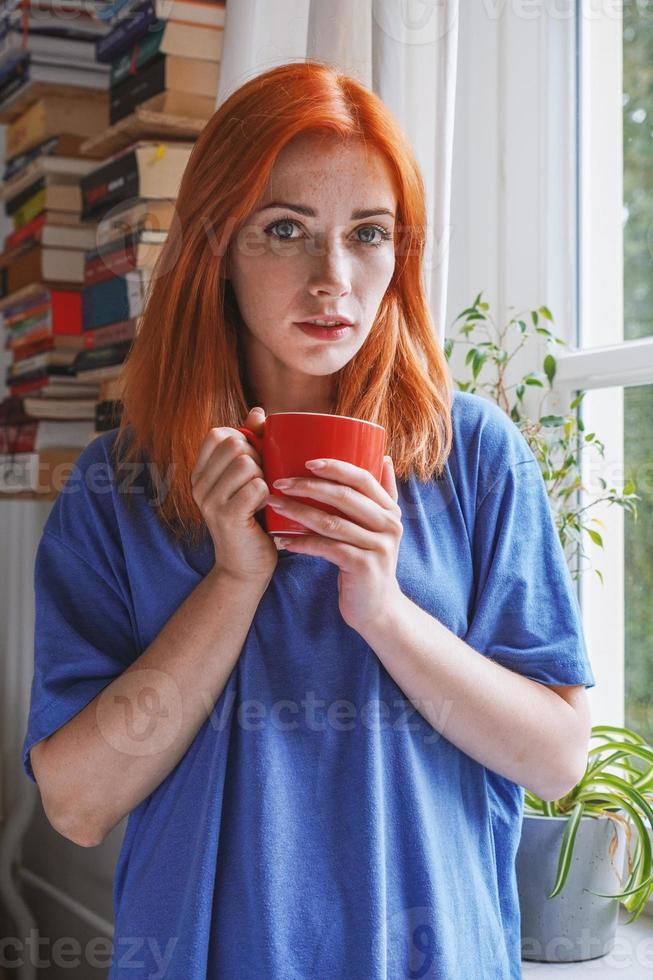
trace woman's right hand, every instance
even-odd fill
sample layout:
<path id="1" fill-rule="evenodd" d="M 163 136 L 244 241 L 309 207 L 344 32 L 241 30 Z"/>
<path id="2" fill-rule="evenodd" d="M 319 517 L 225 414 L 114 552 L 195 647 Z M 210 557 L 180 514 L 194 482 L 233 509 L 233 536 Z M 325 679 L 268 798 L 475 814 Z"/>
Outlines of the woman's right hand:
<path id="1" fill-rule="evenodd" d="M 200 449 L 191 477 L 193 497 L 201 512 L 212 538 L 215 552 L 215 566 L 239 581 L 256 582 L 267 581 L 272 577 L 278 561 L 278 553 L 274 541 L 259 524 L 254 515 L 265 506 L 270 494 L 262 472 L 260 455 L 242 433 L 232 427 L 217 427 L 209 430 Z M 242 425 L 260 434 L 266 416 L 263 410 L 252 409 Z"/>

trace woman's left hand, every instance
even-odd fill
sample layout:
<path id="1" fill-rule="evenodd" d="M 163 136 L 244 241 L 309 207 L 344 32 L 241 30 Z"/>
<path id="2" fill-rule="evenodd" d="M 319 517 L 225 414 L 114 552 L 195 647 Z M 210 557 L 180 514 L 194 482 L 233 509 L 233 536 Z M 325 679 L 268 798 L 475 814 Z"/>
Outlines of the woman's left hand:
<path id="1" fill-rule="evenodd" d="M 387 614 L 393 601 L 401 596 L 401 591 L 396 576 L 399 545 L 403 530 L 393 463 L 390 457 L 385 456 L 380 484 L 367 470 L 348 462 L 327 458 L 321 468 L 307 466 L 315 475 L 310 477 L 289 479 L 286 486 L 281 487 L 278 480 L 273 486 L 283 492 L 283 497 L 271 496 L 268 502 L 277 512 L 295 520 L 316 533 L 284 537 L 278 545 L 294 552 L 323 557 L 338 566 L 339 607 L 342 617 L 348 625 L 362 634 Z M 343 516 L 331 514 L 290 497 L 295 494 L 301 497 L 309 497 L 334 506 Z"/>

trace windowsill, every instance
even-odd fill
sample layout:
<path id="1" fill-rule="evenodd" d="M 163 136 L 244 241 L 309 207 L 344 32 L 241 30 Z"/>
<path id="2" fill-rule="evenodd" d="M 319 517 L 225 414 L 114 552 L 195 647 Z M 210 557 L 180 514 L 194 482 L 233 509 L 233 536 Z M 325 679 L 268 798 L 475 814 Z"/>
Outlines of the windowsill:
<path id="1" fill-rule="evenodd" d="M 567 976 L 575 978 L 592 977 L 596 980 L 623 980 L 627 976 L 629 980 L 650 980 L 653 973 L 653 917 L 644 913 L 634 922 L 629 925 L 624 924 L 630 915 L 621 907 L 616 937 L 612 950 L 603 957 L 578 962 L 562 963 L 546 963 L 522 960 L 522 980 L 533 978 L 545 980 Z"/>

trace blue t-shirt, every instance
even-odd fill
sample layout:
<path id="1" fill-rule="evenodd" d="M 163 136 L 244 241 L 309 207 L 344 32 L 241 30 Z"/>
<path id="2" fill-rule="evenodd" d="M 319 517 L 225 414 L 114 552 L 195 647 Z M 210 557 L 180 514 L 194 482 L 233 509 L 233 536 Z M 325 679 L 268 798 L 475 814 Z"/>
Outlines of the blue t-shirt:
<path id="1" fill-rule="evenodd" d="M 482 766 L 439 733 L 418 713 L 371 649 L 338 613 L 337 567 L 324 559 L 281 550 L 277 568 L 256 612 L 238 660 L 218 701 L 179 762 L 159 786 L 130 813 L 113 883 L 115 933 L 110 978 L 190 980 L 284 980 L 414 978 L 513 980 L 520 977 L 520 921 L 514 862 L 521 829 L 523 788 Z M 483 397 L 456 391 L 452 411 L 455 442 L 441 479 L 397 481 L 404 526 L 396 572 L 403 592 L 482 655 L 544 684 L 595 686 L 570 574 L 557 536 L 539 466 L 526 441 L 503 411 Z M 28 749 L 67 722 L 142 653 L 215 562 L 212 540 L 194 550 L 173 540 L 144 491 L 129 511 L 109 457 L 116 431 L 101 434 L 81 453 L 71 487 L 56 499 L 39 544 L 35 569 L 35 667 L 23 764 L 32 780 Z"/>

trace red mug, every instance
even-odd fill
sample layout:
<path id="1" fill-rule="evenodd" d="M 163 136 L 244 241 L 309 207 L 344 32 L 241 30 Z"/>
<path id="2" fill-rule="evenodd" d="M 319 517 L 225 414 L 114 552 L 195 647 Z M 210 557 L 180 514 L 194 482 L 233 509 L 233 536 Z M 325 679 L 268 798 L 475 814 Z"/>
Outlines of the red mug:
<path id="1" fill-rule="evenodd" d="M 283 497 L 283 492 L 271 486 L 276 480 L 289 477 L 311 477 L 322 479 L 304 466 L 307 460 L 318 458 L 331 458 L 346 461 L 367 470 L 380 482 L 382 475 L 386 429 L 379 424 L 345 416 L 305 412 L 283 412 L 269 414 L 264 421 L 262 437 L 245 427 L 237 427 L 254 447 L 261 457 L 263 472 L 270 494 Z M 264 515 L 267 532 L 272 535 L 299 535 L 315 533 L 299 522 L 266 506 Z M 292 494 L 292 498 L 329 513 L 344 516 L 334 507 L 324 502 Z"/>

